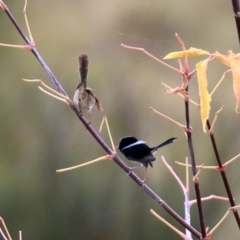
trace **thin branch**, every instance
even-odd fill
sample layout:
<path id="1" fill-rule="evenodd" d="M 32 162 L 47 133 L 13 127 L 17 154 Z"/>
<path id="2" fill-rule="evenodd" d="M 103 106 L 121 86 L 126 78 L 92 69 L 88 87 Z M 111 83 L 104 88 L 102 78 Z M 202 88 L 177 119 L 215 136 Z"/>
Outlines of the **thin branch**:
<path id="1" fill-rule="evenodd" d="M 231 191 L 225 171 L 220 171 L 221 176 L 228 196 L 231 207 L 235 207 L 236 205 Z M 212 132 L 213 133 L 209 135 L 210 137 L 213 148 L 217 162 L 219 169 L 223 169 L 224 166 L 223 166 L 219 153 L 215 139 L 214 133 Z M 235 219 L 237 223 L 239 228 L 240 228 L 240 219 L 239 215 L 237 211 L 233 211 L 235 218 Z M 211 129 L 211 125 L 209 120 L 207 120 L 207 126 L 209 130 Z"/>
<path id="2" fill-rule="evenodd" d="M 112 147 L 113 151 L 116 152 L 116 148 L 113 141 L 111 133 L 108 122 L 107 117 L 104 115 L 102 122 L 100 126 L 99 132 L 101 132 L 104 122 L 106 125 L 109 137 Z"/>
<path id="3" fill-rule="evenodd" d="M 162 81 L 162 85 L 168 90 L 165 91 L 168 91 L 169 90 L 171 94 L 174 90 L 174 89 L 169 86 L 163 82 Z M 195 105 L 196 107 L 200 108 L 200 105 L 194 101 L 189 98 L 188 101 Z M 184 98 L 185 100 L 185 95 L 181 92 L 183 91 L 177 91 L 176 94 Z"/>
<path id="4" fill-rule="evenodd" d="M 7 235 L 8 239 L 8 240 L 12 240 L 12 239 L 9 232 L 4 220 L 1 216 L 0 219 L 0 221 L 2 224 Z"/>
<path id="5" fill-rule="evenodd" d="M 165 159 L 164 156 L 161 156 L 163 162 L 166 166 L 170 172 L 176 180 L 180 186 L 184 194 L 185 194 L 186 190 L 187 191 L 186 187 L 185 187 L 180 179 L 173 169 L 168 163 Z"/>
<path id="6" fill-rule="evenodd" d="M 227 212 L 226 213 L 222 218 L 215 226 L 208 234 L 208 236 L 211 236 L 213 233 L 220 225 L 225 219 L 228 215 L 230 211 L 231 211 L 235 212 L 237 207 L 238 209 L 240 206 L 239 205 L 234 207 L 229 208 Z"/>
<path id="7" fill-rule="evenodd" d="M 196 163 L 194 151 L 192 136 L 192 131 L 190 123 L 190 118 L 189 101 L 184 100 L 186 101 L 184 103 L 185 107 L 185 111 L 186 127 L 189 130 L 187 131 L 186 132 L 189 151 L 192 168 L 192 173 L 194 177 L 197 173 L 196 167 Z M 203 210 L 202 206 L 200 189 L 199 182 L 194 182 L 194 187 L 197 201 L 198 211 L 199 218 L 202 236 L 204 239 L 206 235 L 206 230 L 204 218 Z M 185 75 L 187 80 L 189 81 L 188 71 L 185 71 Z M 190 95 L 188 94 L 189 90 L 189 85 L 186 89 L 186 95 Z"/>
<path id="8" fill-rule="evenodd" d="M 187 179 L 186 187 L 185 187 L 180 179 L 173 169 L 168 163 L 165 159 L 163 155 L 162 158 L 161 156 L 163 162 L 181 187 L 184 196 L 185 202 L 184 200 L 184 205 L 185 221 L 190 225 L 191 222 L 190 207 L 188 203 L 189 201 L 189 184 Z M 186 235 L 183 235 L 187 238 L 185 239 L 192 239 L 191 234 L 187 229 L 185 229 L 186 233 Z M 186 170 L 187 178 L 188 180 L 188 169 L 186 166 Z M 186 161 L 187 163 L 187 159 L 186 157 Z"/>
<path id="9" fill-rule="evenodd" d="M 7 7 L 2 0 L 0 0 L 0 8 L 1 6 L 2 10 L 6 11 L 4 10 L 7 10 Z"/>
<path id="10" fill-rule="evenodd" d="M 215 195 L 209 195 L 211 196 L 201 198 L 202 201 L 213 200 L 214 198 L 214 200 L 229 201 L 229 199 L 228 198 Z M 192 200 L 188 202 L 189 206 L 191 206 L 196 203 L 196 200 Z"/>
<path id="11" fill-rule="evenodd" d="M 188 224 L 191 224 L 191 220 L 190 207 L 188 203 L 190 198 L 190 194 L 189 181 L 189 171 L 187 165 L 186 167 L 186 192 L 184 196 L 185 196 L 184 209 L 185 219 Z M 192 240 L 192 236 L 190 232 L 186 229 L 185 230 L 186 234 L 190 239 L 190 236 Z M 186 164 L 188 164 L 188 157 L 186 157 Z"/>
<path id="12" fill-rule="evenodd" d="M 35 79 L 29 80 L 31 79 L 23 79 L 25 78 L 21 79 L 26 82 L 33 82 L 33 83 L 35 82 L 39 83 L 49 90 L 50 91 L 54 93 L 54 94 L 51 93 L 47 91 L 39 86 L 38 87 L 41 91 L 48 95 L 61 101 L 64 102 L 69 105 L 73 105 L 73 101 L 68 97 L 67 97 L 60 93 L 56 91 L 43 82 L 43 81 L 39 79 Z"/>
<path id="13" fill-rule="evenodd" d="M 23 11 L 24 16 L 26 25 L 27 27 L 28 34 L 31 42 L 33 44 L 31 45 L 35 47 L 35 45 L 34 41 L 30 28 L 28 20 L 26 11 L 27 7 L 27 0 L 25 0 L 25 3 Z"/>
<path id="14" fill-rule="evenodd" d="M 25 20 L 25 21 L 30 38 L 30 42 L 25 45 L 18 45 L 8 44 L 0 43 L 0 46 L 6 47 L 17 48 L 31 50 L 34 48 L 35 48 L 35 44 L 31 33 L 27 17 L 26 13 L 27 1 L 28 0 L 25 0 L 25 3 L 23 12 Z M 7 7 L 3 2 L 4 1 L 0 1 L 0 7 L 5 11 L 9 11 Z"/>
<path id="15" fill-rule="evenodd" d="M 154 56 L 148 52 L 143 48 L 134 47 L 123 44 L 121 44 L 122 47 L 133 50 L 140 51 L 147 55 L 151 58 L 165 66 L 182 75 L 185 74 L 179 70 L 180 69 L 175 68 L 172 66 L 166 63 L 158 58 Z"/>
<path id="16" fill-rule="evenodd" d="M 181 128 L 185 131 L 187 131 L 186 125 L 185 127 L 184 125 L 180 123 L 165 115 L 160 112 L 159 112 L 152 107 L 150 107 L 151 110 L 157 114 L 165 118 L 171 122 L 175 124 Z"/>
<path id="17" fill-rule="evenodd" d="M 197 168 L 200 169 L 198 168 L 209 170 L 224 171 L 226 170 L 227 166 L 231 164 L 233 162 L 238 158 L 240 157 L 240 154 L 237 155 L 223 164 L 222 163 L 222 168 L 221 168 L 218 166 L 208 166 L 200 165 L 196 165 L 196 169 Z M 175 163 L 181 166 L 189 167 L 193 167 L 192 166 L 191 164 L 182 163 L 178 161 L 175 161 Z"/>
<path id="18" fill-rule="evenodd" d="M 227 73 L 231 72 L 231 68 L 230 70 L 225 71 L 222 76 L 218 83 L 216 85 L 210 94 L 211 97 L 215 92 L 216 90 L 217 89 L 224 79 Z"/>
<path id="19" fill-rule="evenodd" d="M 69 102 L 64 98 L 59 97 L 53 94 L 52 94 L 44 89 L 42 87 L 38 86 L 39 89 L 46 94 L 58 100 L 66 103 L 70 105 L 70 103 L 73 104 L 73 102 Z"/>
<path id="20" fill-rule="evenodd" d="M 186 235 L 180 231 L 167 221 L 159 215 L 152 209 L 150 209 L 150 212 L 158 219 L 170 228 L 182 238 L 185 240 L 186 240 L 188 239 Z"/>
<path id="21" fill-rule="evenodd" d="M 219 114 L 223 109 L 224 106 L 222 106 L 215 114 L 215 116 L 211 127 L 208 132 L 211 134 L 213 134 L 213 129 Z"/>
<path id="22" fill-rule="evenodd" d="M 72 170 L 83 167 L 89 165 L 99 162 L 103 160 L 112 160 L 115 155 L 111 156 L 112 155 L 108 155 L 101 157 L 85 163 L 71 167 L 57 170 L 55 171 L 58 172 L 58 173 Z"/>
<path id="23" fill-rule="evenodd" d="M 240 154 L 237 155 L 228 161 L 224 163 L 224 167 L 228 166 L 230 164 L 238 158 L 240 157 Z"/>
<path id="24" fill-rule="evenodd" d="M 201 165 L 198 169 L 197 173 L 196 174 L 193 178 L 193 182 L 198 184 L 199 182 L 199 178 L 198 177 L 200 174 L 202 170 L 203 165 Z"/>
<path id="25" fill-rule="evenodd" d="M 213 170 L 217 170 L 218 171 L 219 170 L 217 166 L 208 166 L 200 165 L 196 165 L 196 168 L 199 169 L 199 168 Z M 192 168 L 192 165 L 190 164 L 182 163 L 178 161 L 175 161 L 175 163 L 181 166 L 189 167 Z"/>
<path id="26" fill-rule="evenodd" d="M 0 235 L 5 239 L 3 240 L 8 240 L 3 231 L 0 226 Z"/>
<path id="27" fill-rule="evenodd" d="M 29 48 L 25 46 L 27 45 L 18 45 L 8 44 L 0 43 L 0 46 L 4 47 L 15 48 L 23 49 L 27 49 Z"/>
<path id="28" fill-rule="evenodd" d="M 189 71 L 189 66 L 187 57 L 185 53 L 186 50 L 184 42 L 182 40 L 176 32 L 175 35 L 175 36 L 179 42 L 182 47 L 182 48 L 184 55 L 184 69 L 187 74 Z"/>
<path id="29" fill-rule="evenodd" d="M 186 157 L 186 164 L 185 162 L 186 166 L 186 188 L 189 193 L 189 173 L 187 165 L 188 165 L 188 157 Z"/>

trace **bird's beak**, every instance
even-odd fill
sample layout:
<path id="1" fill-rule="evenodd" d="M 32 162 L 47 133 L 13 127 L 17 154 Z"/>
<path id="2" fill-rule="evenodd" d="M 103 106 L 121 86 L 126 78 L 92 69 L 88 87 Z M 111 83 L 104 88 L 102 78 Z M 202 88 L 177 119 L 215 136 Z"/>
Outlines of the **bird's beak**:
<path id="1" fill-rule="evenodd" d="M 116 149 L 119 149 L 119 146 L 116 146 Z"/>

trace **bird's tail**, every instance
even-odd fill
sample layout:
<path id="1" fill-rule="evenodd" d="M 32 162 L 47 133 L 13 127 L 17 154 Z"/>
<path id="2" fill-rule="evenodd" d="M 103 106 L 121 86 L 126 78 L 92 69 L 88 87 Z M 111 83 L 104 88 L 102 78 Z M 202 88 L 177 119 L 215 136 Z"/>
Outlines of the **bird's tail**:
<path id="1" fill-rule="evenodd" d="M 171 138 L 169 139 L 157 146 L 153 148 L 153 151 L 155 151 L 160 148 L 171 143 L 175 142 L 175 139 L 177 138 Z"/>
<path id="2" fill-rule="evenodd" d="M 79 68 L 80 80 L 80 84 L 84 84 L 84 87 L 88 86 L 87 85 L 87 81 L 88 65 L 89 64 L 88 55 L 86 54 L 80 54 L 79 57 Z"/>

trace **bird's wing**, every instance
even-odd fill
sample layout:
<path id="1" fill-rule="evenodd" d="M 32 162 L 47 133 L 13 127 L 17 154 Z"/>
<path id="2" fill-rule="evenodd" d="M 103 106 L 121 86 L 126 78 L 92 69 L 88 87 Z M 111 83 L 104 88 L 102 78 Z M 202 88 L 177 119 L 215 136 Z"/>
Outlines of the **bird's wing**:
<path id="1" fill-rule="evenodd" d="M 156 158 L 151 154 L 153 153 L 149 153 L 148 155 L 141 159 L 131 159 L 131 161 L 135 161 L 142 164 L 143 166 L 148 167 L 149 164 L 152 168 L 153 167 L 152 162 L 156 160 Z"/>
<path id="2" fill-rule="evenodd" d="M 102 111 L 103 110 L 102 106 L 101 106 L 99 101 L 95 94 L 94 93 L 92 89 L 87 87 L 85 90 L 94 98 L 95 102 L 95 107 L 100 111 Z"/>
<path id="3" fill-rule="evenodd" d="M 141 144 L 133 144 L 129 145 L 132 147 L 126 147 L 122 150 L 125 156 L 130 159 L 134 161 L 143 161 L 143 158 L 144 160 L 146 156 L 146 161 L 154 161 L 155 159 L 151 152 L 151 150 L 144 142 Z M 140 142 L 142 141 L 137 141 Z"/>

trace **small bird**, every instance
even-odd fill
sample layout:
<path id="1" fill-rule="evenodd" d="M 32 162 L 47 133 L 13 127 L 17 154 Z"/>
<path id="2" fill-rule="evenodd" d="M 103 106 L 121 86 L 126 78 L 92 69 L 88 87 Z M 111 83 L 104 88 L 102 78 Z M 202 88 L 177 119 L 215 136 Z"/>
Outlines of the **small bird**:
<path id="1" fill-rule="evenodd" d="M 159 148 L 174 142 L 176 138 L 171 138 L 160 144 L 155 147 L 149 147 L 146 143 L 146 142 L 139 140 L 132 136 L 128 136 L 121 139 L 118 147 L 117 147 L 128 160 L 135 161 L 140 163 L 146 168 L 143 182 L 145 182 L 146 172 L 148 166 L 149 164 L 152 168 L 153 167 L 152 162 L 156 160 L 156 159 L 153 155 Z"/>
<path id="2" fill-rule="evenodd" d="M 89 122 L 91 122 L 91 111 L 93 107 L 95 107 L 99 110 L 101 111 L 103 110 L 98 99 L 91 88 L 87 87 L 87 77 L 89 60 L 88 59 L 88 55 L 84 54 L 80 54 L 79 57 L 79 67 L 80 81 L 76 88 L 73 98 L 73 100 L 74 104 L 78 106 L 80 113 L 84 109 L 88 110 Z"/>

